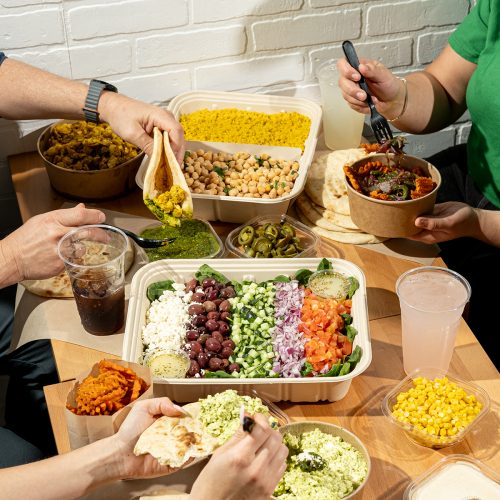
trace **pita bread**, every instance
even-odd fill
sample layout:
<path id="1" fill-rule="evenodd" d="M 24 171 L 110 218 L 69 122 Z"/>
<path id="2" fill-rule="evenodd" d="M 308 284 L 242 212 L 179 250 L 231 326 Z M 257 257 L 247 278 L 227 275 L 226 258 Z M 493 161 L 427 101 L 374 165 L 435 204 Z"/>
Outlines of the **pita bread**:
<path id="1" fill-rule="evenodd" d="M 309 169 L 307 181 L 305 187 L 305 191 L 311 200 L 318 205 L 329 210 L 335 211 L 344 215 L 349 215 L 348 202 L 346 202 L 347 193 L 345 183 L 345 177 L 343 169 L 345 164 L 350 164 L 359 159 L 368 156 L 367 152 L 362 148 L 352 148 L 354 149 L 339 150 L 331 152 L 324 152 L 320 153 L 316 156 Z"/>
<path id="2" fill-rule="evenodd" d="M 42 297 L 51 298 L 74 298 L 70 279 L 65 270 L 60 273 L 52 278 L 33 280 L 25 280 L 21 282 L 25 289 L 34 294 Z M 124 257 L 124 264 L 125 274 L 129 271 L 133 264 L 135 259 L 135 246 L 128 237 L 127 239 L 127 248 Z M 93 258 L 92 254 L 97 256 L 97 252 L 101 250 L 94 246 L 91 256 L 88 260 L 89 264 L 96 264 L 100 263 L 98 258 Z"/>
<path id="3" fill-rule="evenodd" d="M 313 232 L 320 236 L 329 240 L 342 243 L 355 244 L 363 245 L 364 244 L 379 243 L 386 240 L 386 238 L 380 238 L 370 234 L 362 232 L 331 231 L 317 226 L 313 224 L 301 213 L 299 208 L 296 207 L 297 214 L 303 223 L 310 227 Z"/>
<path id="4" fill-rule="evenodd" d="M 197 416 L 199 409 L 199 402 L 184 406 L 189 415 L 182 417 L 174 417 L 162 416 L 141 434 L 134 448 L 134 455 L 142 455 L 148 453 L 158 460 L 160 464 L 176 468 L 183 466 L 191 458 L 203 458 L 210 455 L 218 445 L 218 441 L 206 431 Z"/>
<path id="5" fill-rule="evenodd" d="M 362 232 L 358 229 L 348 229 L 336 224 L 323 216 L 325 210 L 312 202 L 304 193 L 296 199 L 296 205 L 304 216 L 308 219 L 308 221 L 317 226 L 328 230 L 344 232 Z"/>
<path id="6" fill-rule="evenodd" d="M 152 200 L 170 189 L 174 184 L 181 187 L 185 193 L 185 198 L 182 204 L 182 209 L 192 214 L 193 208 L 191 193 L 183 173 L 171 148 L 167 131 L 163 133 L 156 127 L 154 127 L 154 140 L 153 151 L 144 177 L 143 196 L 144 200 Z"/>

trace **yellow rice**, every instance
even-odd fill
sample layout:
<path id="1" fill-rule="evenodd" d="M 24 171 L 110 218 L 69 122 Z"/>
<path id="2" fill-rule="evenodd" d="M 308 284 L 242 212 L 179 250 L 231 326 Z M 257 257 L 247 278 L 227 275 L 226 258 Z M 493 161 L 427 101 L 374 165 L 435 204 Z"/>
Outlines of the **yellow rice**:
<path id="1" fill-rule="evenodd" d="M 181 115 L 180 122 L 184 129 L 186 140 L 234 143 L 294 147 L 304 150 L 306 140 L 310 131 L 311 119 L 297 112 L 283 112 L 271 114 L 252 111 L 246 111 L 233 108 L 226 109 L 214 110 L 202 109 L 189 114 Z"/>

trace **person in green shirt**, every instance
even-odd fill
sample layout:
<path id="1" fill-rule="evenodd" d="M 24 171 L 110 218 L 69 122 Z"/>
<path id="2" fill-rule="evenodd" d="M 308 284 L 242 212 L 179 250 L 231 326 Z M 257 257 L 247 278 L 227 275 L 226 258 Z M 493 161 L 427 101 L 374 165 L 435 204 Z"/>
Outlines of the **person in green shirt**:
<path id="1" fill-rule="evenodd" d="M 369 114 L 365 93 L 357 84 L 363 74 L 373 96 L 377 110 L 402 131 L 415 134 L 433 133 L 452 124 L 468 109 L 472 124 L 467 144 L 453 147 L 434 155 L 429 161 L 439 168 L 443 179 L 433 214 L 417 218 L 415 224 L 423 230 L 411 239 L 439 244 L 442 256 L 447 265 L 468 279 L 472 287 L 472 294 L 467 321 L 496 366 L 500 367 L 500 358 L 496 344 L 497 324 L 492 315 L 496 305 L 496 296 L 486 291 L 485 276 L 494 284 L 500 276 L 500 142 L 498 134 L 500 129 L 500 93 L 497 88 L 500 80 L 500 0 L 479 0 L 468 15 L 450 37 L 448 44 L 433 62 L 423 70 L 398 78 L 380 62 L 361 58 L 358 73 L 344 58 L 338 62 L 340 75 L 339 82 L 344 98 L 354 110 Z"/>

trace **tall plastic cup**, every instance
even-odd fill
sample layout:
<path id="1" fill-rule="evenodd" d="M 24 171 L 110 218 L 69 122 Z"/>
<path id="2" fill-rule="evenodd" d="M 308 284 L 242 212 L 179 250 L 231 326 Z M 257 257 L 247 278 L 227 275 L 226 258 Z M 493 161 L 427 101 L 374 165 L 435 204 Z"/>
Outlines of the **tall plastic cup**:
<path id="1" fill-rule="evenodd" d="M 401 310 L 402 330 L 403 363 L 405 372 L 409 374 L 419 368 L 428 368 L 443 372 L 447 372 L 454 348 L 456 334 L 465 305 L 470 300 L 471 288 L 467 280 L 457 273 L 449 269 L 431 266 L 425 266 L 410 270 L 400 276 L 396 283 L 396 291 L 399 298 Z"/>
<path id="2" fill-rule="evenodd" d="M 338 85 L 339 74 L 334 61 L 326 61 L 318 67 L 316 74 L 320 88 L 323 116 L 323 130 L 325 143 L 328 148 L 333 150 L 354 148 L 359 147 L 361 140 L 364 121 L 364 115 L 351 109 L 343 97 L 340 89 Z"/>
<path id="3" fill-rule="evenodd" d="M 70 278 L 77 307 L 83 327 L 87 332 L 97 335 L 107 335 L 116 332 L 123 326 L 125 305 L 124 282 L 124 257 L 127 246 L 127 237 L 121 230 L 103 225 L 90 225 L 77 228 L 67 233 L 60 241 L 58 245 L 58 252 L 65 265 L 66 271 Z"/>

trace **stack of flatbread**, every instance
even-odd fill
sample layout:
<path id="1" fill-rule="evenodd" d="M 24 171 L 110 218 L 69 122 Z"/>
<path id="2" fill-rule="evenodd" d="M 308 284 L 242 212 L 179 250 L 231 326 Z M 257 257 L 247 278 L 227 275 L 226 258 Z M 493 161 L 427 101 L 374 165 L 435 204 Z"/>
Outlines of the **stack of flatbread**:
<path id="1" fill-rule="evenodd" d="M 20 283 L 25 287 L 25 289 L 34 294 L 42 297 L 55 298 L 72 298 L 74 297 L 69 276 L 64 269 L 62 272 L 55 276 L 47 279 L 29 280 L 25 280 Z M 134 263 L 135 257 L 135 252 L 134 245 L 128 237 L 127 239 L 127 248 L 124 257 L 124 272 L 127 273 Z M 89 262 L 87 263 L 99 264 L 100 262 L 96 261 L 94 262 Z"/>
<path id="2" fill-rule="evenodd" d="M 352 163 L 368 155 L 364 149 L 357 148 L 327 152 L 318 152 L 310 167 L 304 191 L 296 200 L 295 207 L 299 219 L 320 236 L 336 242 L 358 244 L 379 243 L 385 239 L 361 231 L 353 222 L 350 216 L 348 197 L 345 182 L 344 165 Z"/>

